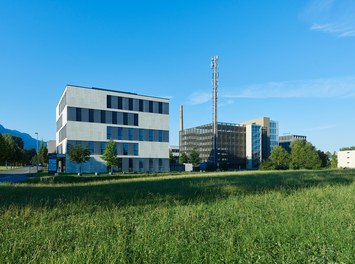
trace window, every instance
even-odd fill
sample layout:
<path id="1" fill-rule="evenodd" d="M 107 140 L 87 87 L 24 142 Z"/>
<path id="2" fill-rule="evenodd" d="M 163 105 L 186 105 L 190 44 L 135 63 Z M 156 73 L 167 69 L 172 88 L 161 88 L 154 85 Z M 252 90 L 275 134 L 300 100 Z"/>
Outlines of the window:
<path id="1" fill-rule="evenodd" d="M 158 141 L 161 142 L 163 141 L 163 131 L 159 130 L 158 133 Z"/>
<path id="2" fill-rule="evenodd" d="M 142 172 L 144 171 L 144 164 L 142 159 L 140 159 L 139 162 L 139 171 Z"/>
<path id="3" fill-rule="evenodd" d="M 104 110 L 101 110 L 101 123 L 106 123 L 106 114 Z"/>
<path id="4" fill-rule="evenodd" d="M 128 155 L 128 143 L 124 143 L 123 146 L 123 155 Z"/>
<path id="5" fill-rule="evenodd" d="M 89 109 L 89 122 L 94 122 L 94 110 L 93 109 Z"/>
<path id="6" fill-rule="evenodd" d="M 129 172 L 132 172 L 133 170 L 133 159 L 130 158 L 129 161 Z"/>
<path id="7" fill-rule="evenodd" d="M 112 96 L 108 95 L 107 96 L 107 108 L 112 108 L 112 102 L 111 99 L 112 101 Z"/>
<path id="8" fill-rule="evenodd" d="M 112 139 L 112 136 L 111 127 L 107 127 L 107 139 Z"/>
<path id="9" fill-rule="evenodd" d="M 136 126 L 140 125 L 138 123 L 138 114 L 134 114 L 134 124 L 132 125 Z"/>
<path id="10" fill-rule="evenodd" d="M 154 166 L 153 159 L 149 159 L 149 171 L 153 171 L 154 170 Z"/>
<path id="11" fill-rule="evenodd" d="M 89 140 L 88 147 L 89 145 L 89 150 L 90 154 L 94 154 L 94 142 L 90 141 Z"/>
<path id="12" fill-rule="evenodd" d="M 153 141 L 153 130 L 149 130 L 149 141 Z"/>
<path id="13" fill-rule="evenodd" d="M 128 110 L 131 110 L 132 112 L 133 108 L 133 100 L 134 99 L 130 98 L 128 100 Z"/>
<path id="14" fill-rule="evenodd" d="M 81 115 L 81 108 L 76 108 L 76 121 L 81 121 L 82 120 Z"/>
<path id="15" fill-rule="evenodd" d="M 113 124 L 117 124 L 117 112 L 112 112 L 112 122 Z"/>
<path id="16" fill-rule="evenodd" d="M 144 130 L 143 129 L 139 129 L 139 140 L 142 141 L 144 140 Z"/>
<path id="17" fill-rule="evenodd" d="M 138 144 L 134 144 L 134 154 L 133 152 L 134 156 L 138 156 L 139 154 Z"/>
<path id="18" fill-rule="evenodd" d="M 101 152 L 100 150 L 101 154 L 103 154 L 106 148 L 106 142 L 101 142 Z"/>
<path id="19" fill-rule="evenodd" d="M 123 123 L 124 125 L 128 125 L 128 113 L 123 113 Z"/>
<path id="20" fill-rule="evenodd" d="M 122 140 L 122 129 L 120 126 L 118 129 L 118 135 L 117 136 L 118 140 Z"/>
<path id="21" fill-rule="evenodd" d="M 144 111 L 143 104 L 143 100 L 140 99 L 139 102 L 139 111 L 142 112 Z"/>
<path id="22" fill-rule="evenodd" d="M 129 140 L 133 140 L 133 130 L 134 129 L 130 128 L 128 130 L 128 138 Z"/>
<path id="23" fill-rule="evenodd" d="M 117 99 L 118 109 L 122 109 L 122 97 L 117 97 Z"/>
<path id="24" fill-rule="evenodd" d="M 164 103 L 160 102 L 158 104 L 158 111 L 161 115 L 163 112 L 163 104 Z"/>
<path id="25" fill-rule="evenodd" d="M 161 159 L 159 159 L 159 171 L 162 171 L 163 169 L 163 160 Z"/>
<path id="26" fill-rule="evenodd" d="M 149 112 L 152 113 L 153 113 L 153 101 L 149 101 Z"/>

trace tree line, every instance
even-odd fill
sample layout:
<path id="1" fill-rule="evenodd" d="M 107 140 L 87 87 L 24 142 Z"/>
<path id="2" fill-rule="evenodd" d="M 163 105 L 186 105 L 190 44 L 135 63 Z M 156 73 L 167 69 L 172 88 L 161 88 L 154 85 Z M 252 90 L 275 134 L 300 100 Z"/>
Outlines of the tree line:
<path id="1" fill-rule="evenodd" d="M 36 149 L 32 148 L 28 149 L 24 149 L 24 143 L 21 137 L 14 136 L 9 134 L 0 134 L 0 165 L 5 166 L 14 166 L 37 165 L 37 153 Z M 48 150 L 46 146 L 42 141 L 40 145 L 38 156 L 38 161 L 45 166 L 48 162 Z"/>
<path id="2" fill-rule="evenodd" d="M 279 146 L 274 147 L 270 155 L 269 159 L 262 162 L 259 168 L 261 170 L 285 170 L 292 169 L 296 170 L 301 169 L 310 169 L 333 168 L 337 168 L 337 156 L 335 152 L 332 154 L 328 152 L 326 153 L 320 150 L 317 150 L 311 143 L 304 140 L 295 140 L 291 145 L 291 149 L 290 153 L 286 151 L 283 147 Z"/>

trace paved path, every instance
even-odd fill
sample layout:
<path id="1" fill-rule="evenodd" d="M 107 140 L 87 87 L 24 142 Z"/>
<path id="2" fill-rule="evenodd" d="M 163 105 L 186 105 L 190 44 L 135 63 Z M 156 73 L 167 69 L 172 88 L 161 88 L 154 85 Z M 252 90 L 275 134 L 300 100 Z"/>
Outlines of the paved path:
<path id="1" fill-rule="evenodd" d="M 27 180 L 29 175 L 37 172 L 36 167 L 24 167 L 22 168 L 10 170 L 0 171 L 0 182 L 11 182 L 13 183 L 26 181 Z"/>

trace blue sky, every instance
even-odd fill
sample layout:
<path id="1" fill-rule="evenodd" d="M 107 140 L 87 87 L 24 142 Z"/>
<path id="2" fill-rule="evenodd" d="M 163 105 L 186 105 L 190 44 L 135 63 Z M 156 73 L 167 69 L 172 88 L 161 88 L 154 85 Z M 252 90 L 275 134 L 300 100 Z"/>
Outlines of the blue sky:
<path id="1" fill-rule="evenodd" d="M 44 140 L 55 139 L 55 107 L 66 84 L 113 89 L 171 98 L 170 113 L 171 144 L 178 144 L 179 114 L 179 105 L 184 104 L 185 128 L 212 122 L 211 97 L 212 92 L 210 60 L 213 55 L 219 55 L 219 121 L 238 123 L 248 119 L 265 116 L 279 122 L 280 134 L 287 133 L 306 135 L 315 146 L 324 151 L 334 151 L 342 147 L 355 145 L 355 0 L 305 0 L 183 1 L 63 1 L 35 1 L 1 0 L 0 5 L 0 68 L 1 91 L 0 102 L 0 125 L 32 134 L 37 131 Z"/>

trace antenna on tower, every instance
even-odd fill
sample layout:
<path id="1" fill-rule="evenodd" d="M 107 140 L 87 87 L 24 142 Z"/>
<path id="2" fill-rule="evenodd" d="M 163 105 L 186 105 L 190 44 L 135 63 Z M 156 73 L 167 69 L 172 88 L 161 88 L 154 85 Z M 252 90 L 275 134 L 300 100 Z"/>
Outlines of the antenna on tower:
<path id="1" fill-rule="evenodd" d="M 213 89 L 212 94 L 212 99 L 213 97 L 212 104 L 212 110 L 213 130 L 213 159 L 214 163 L 218 168 L 218 150 L 217 141 L 218 137 L 217 110 L 217 106 L 218 86 L 218 72 L 217 68 L 218 64 L 218 56 L 213 56 L 211 60 L 212 78 Z"/>

